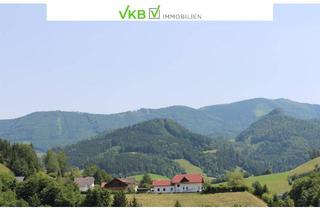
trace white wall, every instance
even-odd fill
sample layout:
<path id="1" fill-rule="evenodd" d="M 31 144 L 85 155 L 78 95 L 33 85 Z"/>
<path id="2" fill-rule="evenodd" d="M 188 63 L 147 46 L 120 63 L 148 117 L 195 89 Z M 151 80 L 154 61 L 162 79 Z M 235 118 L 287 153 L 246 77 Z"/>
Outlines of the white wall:
<path id="1" fill-rule="evenodd" d="M 93 189 L 94 188 L 94 184 L 90 184 L 92 185 L 87 185 L 83 187 L 81 187 L 78 189 L 82 192 L 85 192 L 89 190 L 89 189 Z"/>
<path id="2" fill-rule="evenodd" d="M 163 186 L 159 187 L 154 187 L 153 189 L 153 193 L 174 193 L 175 191 L 175 187 L 173 186 Z"/>
<path id="3" fill-rule="evenodd" d="M 202 183 L 192 184 L 183 183 L 181 184 L 176 184 L 173 186 L 168 186 L 154 187 L 151 191 L 154 193 L 177 193 L 182 192 L 180 193 L 187 192 L 202 192 Z"/>
<path id="4" fill-rule="evenodd" d="M 175 184 L 175 192 L 201 192 L 202 190 L 202 183 L 191 184 L 185 183 L 181 183 L 183 184 Z"/>

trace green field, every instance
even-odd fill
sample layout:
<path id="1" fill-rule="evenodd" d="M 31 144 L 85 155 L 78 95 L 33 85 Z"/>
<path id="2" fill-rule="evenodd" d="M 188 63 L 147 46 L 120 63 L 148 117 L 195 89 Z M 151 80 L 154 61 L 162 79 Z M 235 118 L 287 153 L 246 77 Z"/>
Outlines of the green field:
<path id="1" fill-rule="evenodd" d="M 247 192 L 238 192 L 234 193 L 229 193 L 207 194 L 199 194 L 195 193 L 181 194 L 136 194 L 135 196 L 137 200 L 142 206 L 151 207 L 173 207 L 176 201 L 179 201 L 183 207 L 231 207 L 235 206 L 262 207 L 268 206 L 264 202 L 251 194 Z M 127 195 L 128 200 L 131 201 L 134 195 L 130 194 L 131 195 Z"/>
<path id="2" fill-rule="evenodd" d="M 203 175 L 205 180 L 211 183 L 211 181 L 215 178 L 211 177 L 207 177 L 205 173 L 204 173 L 202 169 L 194 165 L 188 161 L 184 159 L 178 159 L 174 161 L 178 163 L 180 167 L 184 169 L 186 173 L 195 174 L 201 174 Z"/>
<path id="3" fill-rule="evenodd" d="M 246 179 L 246 185 L 248 186 L 252 186 L 252 183 L 256 182 L 254 181 L 259 181 L 262 185 L 266 184 L 271 193 L 282 193 L 286 191 L 290 190 L 290 185 L 289 185 L 287 180 L 288 176 L 288 172 L 283 172 L 285 173 L 279 173 L 267 175 L 262 176 L 250 177 Z"/>
<path id="4" fill-rule="evenodd" d="M 168 177 L 156 174 L 150 173 L 148 173 L 150 176 L 152 180 L 159 179 L 169 179 Z M 133 177 L 137 180 L 135 181 L 139 181 L 139 183 L 142 179 L 144 175 L 145 174 L 138 174 L 140 175 L 131 176 Z"/>
<path id="5" fill-rule="evenodd" d="M 0 173 L 9 173 L 7 172 L 11 173 L 11 170 L 9 169 L 4 165 L 0 163 Z"/>
<path id="6" fill-rule="evenodd" d="M 300 174 L 312 171 L 313 170 L 314 170 L 316 165 L 320 166 L 320 157 L 319 157 L 317 158 L 316 158 L 307 162 L 307 163 L 301 165 L 290 171 L 289 170 L 289 175 Z"/>
<path id="7" fill-rule="evenodd" d="M 174 161 L 179 164 L 181 168 L 183 168 L 184 169 L 186 173 L 190 173 L 193 174 L 191 173 L 195 174 L 193 173 L 200 174 L 204 174 L 202 169 L 192 164 L 188 161 L 184 159 L 178 159 Z"/>
<path id="8" fill-rule="evenodd" d="M 262 176 L 250 177 L 246 179 L 246 185 L 251 186 L 253 182 L 258 181 L 262 184 L 266 184 L 271 192 L 272 193 L 282 193 L 288 191 L 291 187 L 288 183 L 288 176 L 291 176 L 295 174 L 298 175 L 304 173 L 310 172 L 314 169 L 317 164 L 320 165 L 320 157 L 316 158 L 303 164 L 292 170 L 286 172 L 267 175 Z"/>

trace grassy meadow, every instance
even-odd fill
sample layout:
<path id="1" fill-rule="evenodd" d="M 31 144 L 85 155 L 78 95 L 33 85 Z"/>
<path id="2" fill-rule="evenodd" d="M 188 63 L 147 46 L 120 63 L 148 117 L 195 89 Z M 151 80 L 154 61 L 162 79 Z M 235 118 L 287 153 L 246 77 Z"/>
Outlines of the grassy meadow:
<path id="1" fill-rule="evenodd" d="M 157 179 L 170 179 L 167 177 L 162 175 L 150 173 L 148 173 L 152 180 Z M 133 177 L 137 180 L 136 181 L 140 182 L 142 179 L 144 175 L 145 174 L 138 174 L 140 175 L 131 176 Z"/>
<path id="2" fill-rule="evenodd" d="M 310 172 L 314 169 L 316 165 L 320 165 L 320 157 L 317 158 L 309 161 L 299 166 L 292 170 L 286 172 L 260 176 L 246 178 L 246 185 L 251 186 L 253 182 L 258 181 L 262 184 L 266 184 L 271 192 L 272 193 L 282 193 L 288 191 L 291 187 L 288 183 L 288 176 L 297 175 L 305 173 Z"/>
<path id="3" fill-rule="evenodd" d="M 266 184 L 267 185 L 270 192 L 274 194 L 275 193 L 281 193 L 290 190 L 290 186 L 287 180 L 288 176 L 288 172 L 283 172 L 285 173 L 277 173 L 268 175 L 260 176 L 253 177 L 255 176 L 253 176 L 246 179 L 246 185 L 248 186 L 252 186 L 252 183 L 259 181 L 262 185 Z"/>
<path id="4" fill-rule="evenodd" d="M 145 207 L 173 207 L 176 201 L 179 201 L 183 207 L 231 207 L 235 206 L 252 207 L 263 207 L 268 206 L 264 202 L 251 194 L 247 192 L 236 192 L 234 193 L 229 193 L 207 194 L 192 193 L 184 194 L 145 194 L 127 195 L 128 201 L 132 200 L 134 195 L 136 197 L 137 201 Z"/>
<path id="5" fill-rule="evenodd" d="M 176 159 L 175 162 L 179 164 L 180 167 L 184 169 L 186 173 L 197 174 L 201 174 L 203 175 L 205 180 L 209 182 L 210 182 L 214 179 L 213 177 L 209 177 L 204 173 L 202 169 L 194 165 L 188 161 L 184 159 Z"/>
<path id="6" fill-rule="evenodd" d="M 11 173 L 10 169 L 9 169 L 4 165 L 0 163 L 0 173 Z"/>
<path id="7" fill-rule="evenodd" d="M 179 166 L 185 170 L 187 172 L 185 173 L 200 174 L 204 174 L 202 169 L 192 164 L 188 161 L 184 159 L 178 159 L 174 161 L 179 164 Z"/>

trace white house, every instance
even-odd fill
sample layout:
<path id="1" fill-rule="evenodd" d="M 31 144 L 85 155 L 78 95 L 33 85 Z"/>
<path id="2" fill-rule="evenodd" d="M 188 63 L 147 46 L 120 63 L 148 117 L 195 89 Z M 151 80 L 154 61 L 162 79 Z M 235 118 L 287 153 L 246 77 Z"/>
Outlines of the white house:
<path id="1" fill-rule="evenodd" d="M 174 177 L 170 180 L 154 180 L 152 184 L 153 186 L 154 187 L 150 190 L 154 193 L 180 193 L 197 192 L 201 192 L 203 188 L 203 186 L 204 180 L 202 176 L 198 174 L 179 174 Z"/>
<path id="2" fill-rule="evenodd" d="M 153 180 L 152 184 L 153 188 L 152 187 L 151 192 L 156 193 L 173 193 L 175 192 L 174 187 L 171 182 L 171 180 Z"/>
<path id="3" fill-rule="evenodd" d="M 89 190 L 89 189 L 93 189 L 94 187 L 94 177 L 78 177 L 80 178 L 75 178 L 75 184 L 80 188 L 78 189 L 82 192 L 85 192 Z"/>

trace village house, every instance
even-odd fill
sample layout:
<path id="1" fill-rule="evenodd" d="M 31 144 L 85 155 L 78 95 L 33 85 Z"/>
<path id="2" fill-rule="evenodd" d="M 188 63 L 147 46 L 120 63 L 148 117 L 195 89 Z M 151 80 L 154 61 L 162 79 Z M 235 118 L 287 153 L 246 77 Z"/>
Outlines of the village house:
<path id="1" fill-rule="evenodd" d="M 201 192 L 203 188 L 204 179 L 203 178 L 200 174 L 180 174 L 175 176 L 170 180 L 154 180 L 152 183 L 153 187 L 150 192 L 157 193 L 176 193 Z"/>
<path id="2" fill-rule="evenodd" d="M 74 181 L 75 183 L 78 187 L 81 192 L 86 192 L 90 189 L 93 189 L 94 187 L 94 179 L 95 181 L 94 177 L 78 177 L 77 179 L 76 177 Z"/>
<path id="3" fill-rule="evenodd" d="M 138 187 L 134 178 L 115 178 L 110 181 L 111 182 L 106 183 L 106 182 L 101 183 L 101 187 L 104 188 L 114 191 L 120 191 L 122 190 L 127 191 L 131 191 L 136 192 Z"/>

